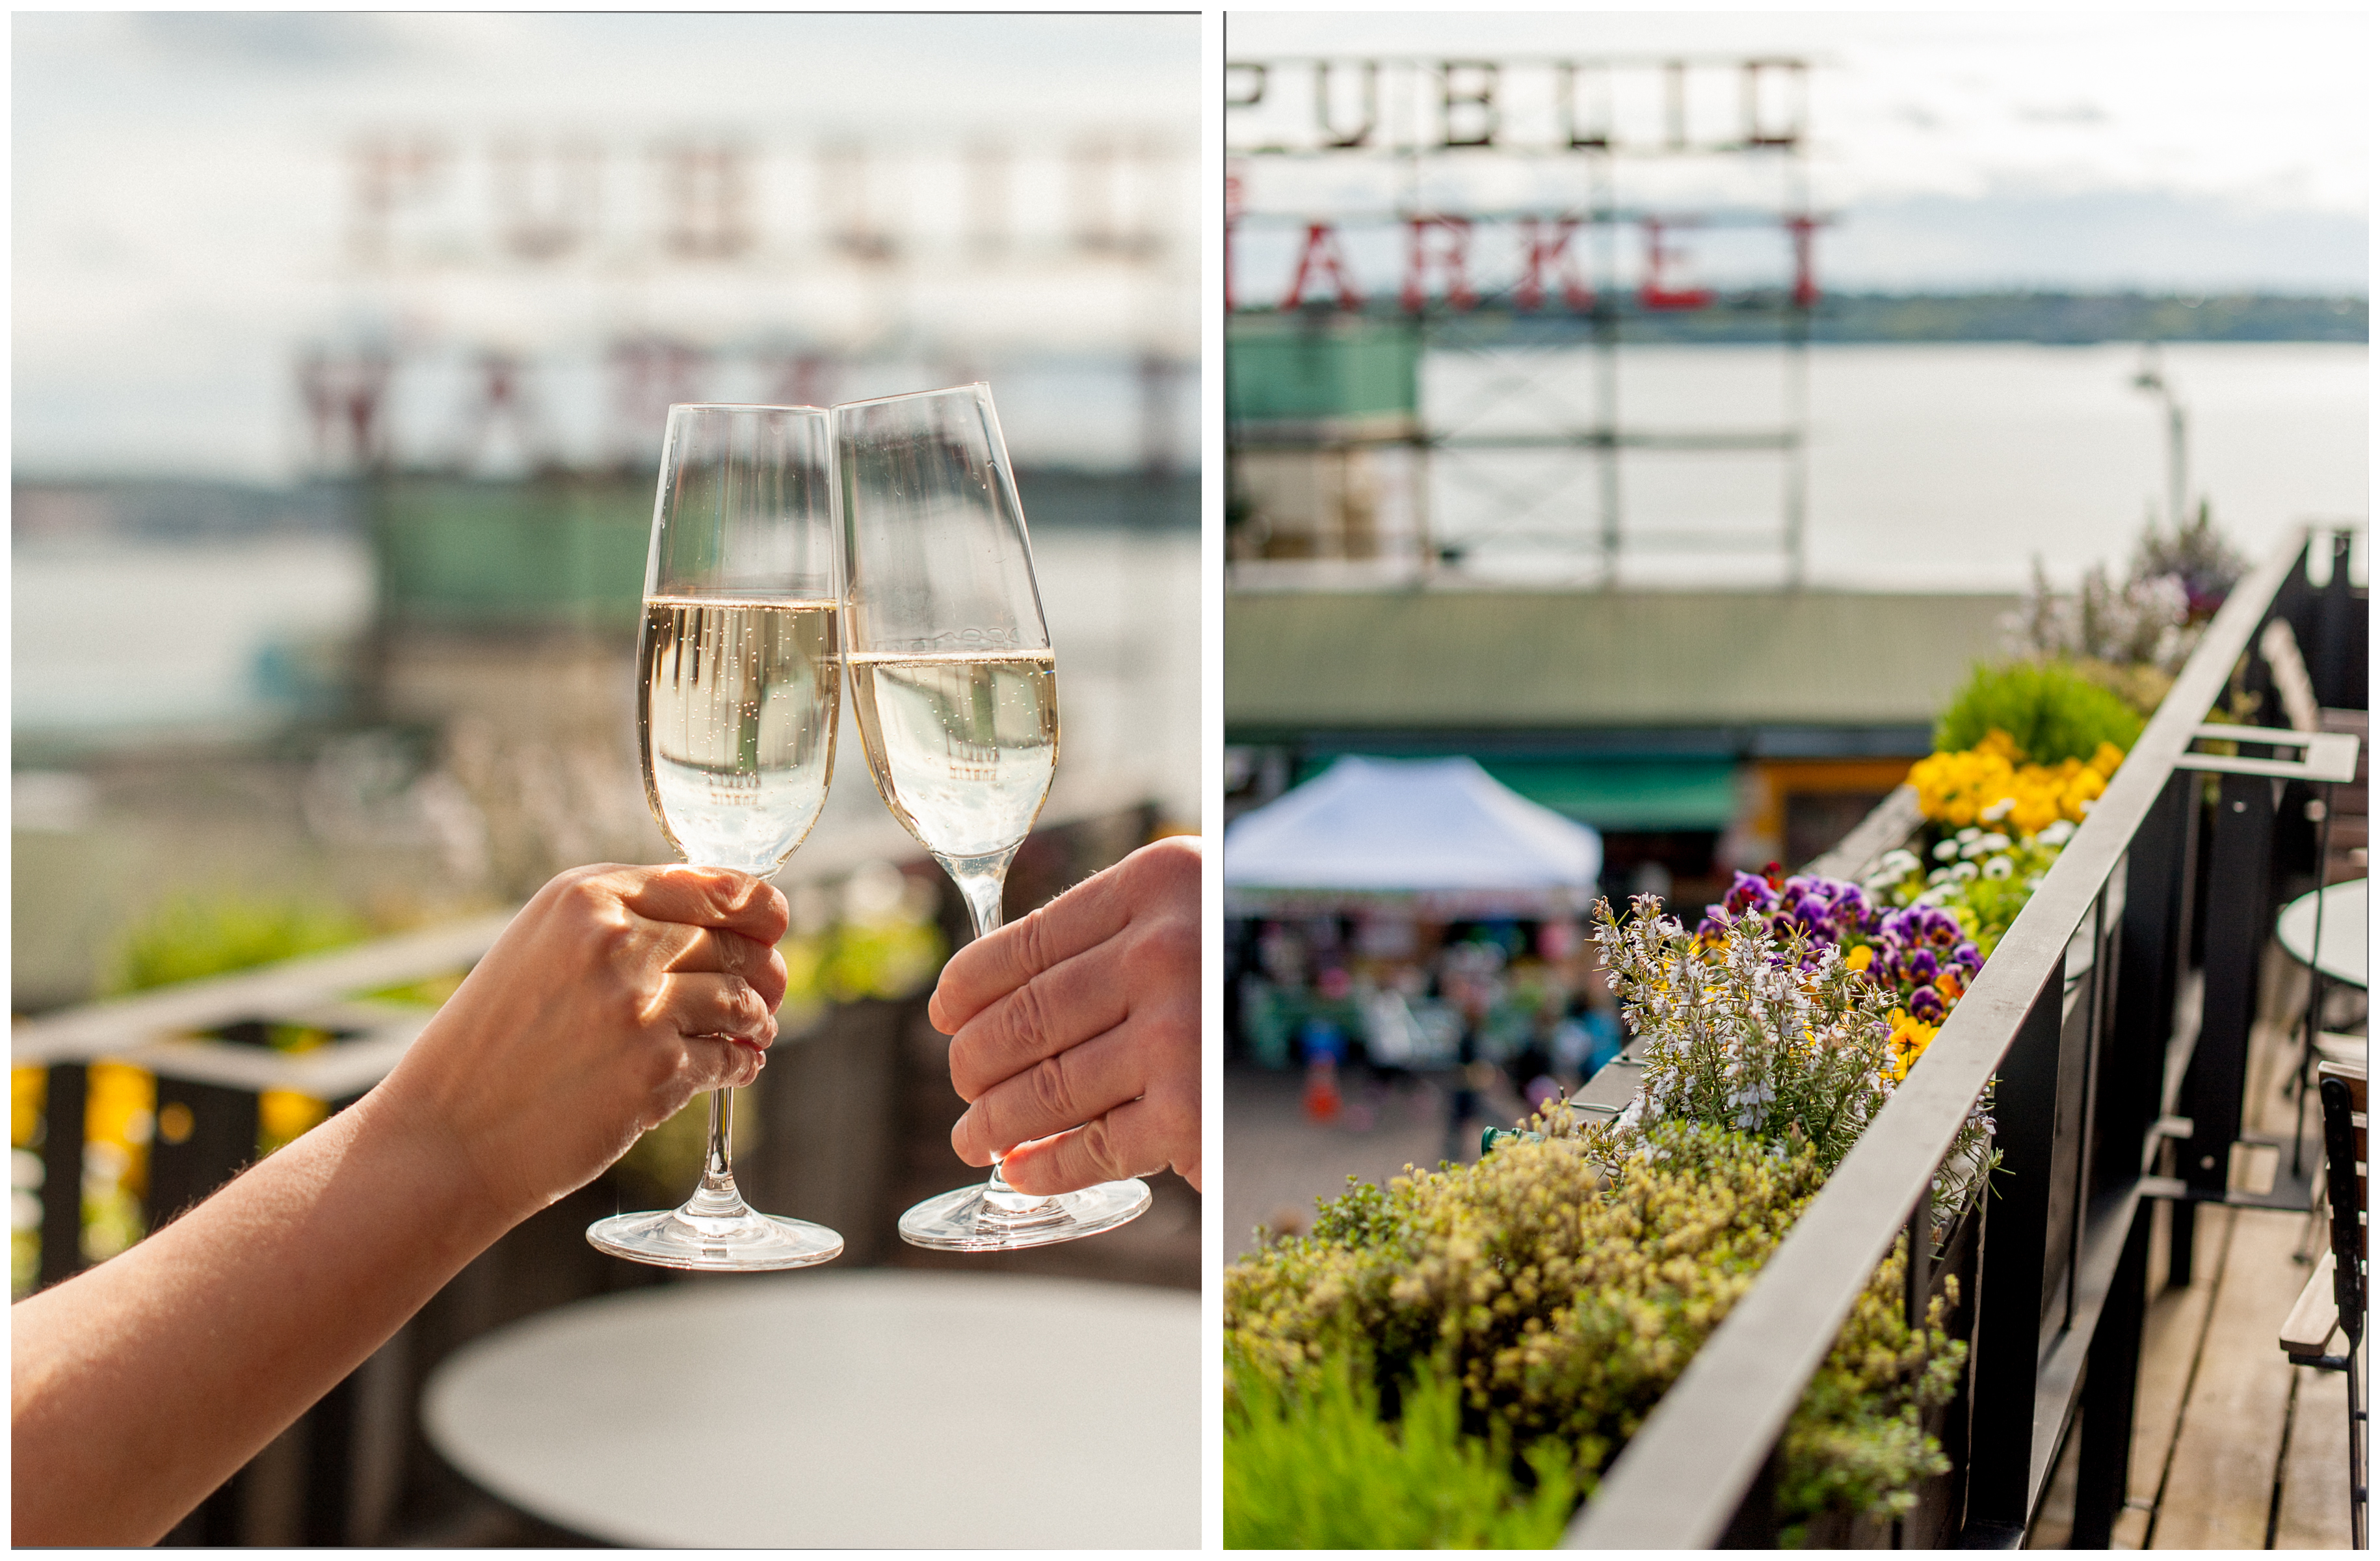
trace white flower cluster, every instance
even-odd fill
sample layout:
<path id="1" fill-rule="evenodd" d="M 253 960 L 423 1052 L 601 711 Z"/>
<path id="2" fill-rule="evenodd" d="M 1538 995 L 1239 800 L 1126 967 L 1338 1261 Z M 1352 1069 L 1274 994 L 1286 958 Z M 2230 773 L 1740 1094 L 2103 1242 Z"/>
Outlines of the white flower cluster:
<path id="1" fill-rule="evenodd" d="M 1797 930 L 1777 938 L 1761 917 L 1724 918 L 1724 942 L 1693 937 L 1649 896 L 1635 897 L 1625 923 L 1600 903 L 1591 935 L 1602 952 L 1630 1031 L 1646 1041 L 1640 1090 L 1613 1125 L 1623 1144 L 1641 1145 L 1643 1133 L 1666 1120 L 1697 1121 L 1768 1141 L 1779 1152 L 1794 1137 L 1813 1143 L 1827 1169 L 1838 1164 L 1893 1091 L 1888 994 L 1847 965 L 1840 948 L 1828 945 L 1812 957 Z M 1980 1102 L 1950 1158 L 1949 1185 L 1937 1184 L 1948 1205 L 1988 1161 L 1988 1121 Z"/>
<path id="2" fill-rule="evenodd" d="M 2184 580 L 2172 573 L 2132 579 L 2119 586 L 2110 580 L 2104 566 L 2095 564 L 2085 575 L 2080 590 L 2070 596 L 2052 590 L 2037 558 L 2032 590 L 2020 608 L 2002 622 L 2007 646 L 2017 653 L 2060 659 L 2093 659 L 2119 665 L 2141 664 L 2177 673 L 2199 637 L 2190 626 L 2190 598 Z"/>
<path id="3" fill-rule="evenodd" d="M 1935 844 L 1930 854 L 1940 865 L 1926 871 L 1924 860 L 1907 848 L 1897 848 L 1881 858 L 1861 885 L 1890 906 L 1942 906 L 1953 902 L 1964 886 L 1974 882 L 1995 883 L 2021 877 L 2026 888 L 2035 887 L 2077 826 L 2062 818 L 2033 837 L 2013 836 L 1998 829 L 1969 826 Z M 1985 823 L 2001 823 L 2012 803 L 2006 799 L 1985 811 Z"/>
<path id="4" fill-rule="evenodd" d="M 1803 969 L 1806 948 L 1796 933 L 1780 942 L 1759 917 L 1730 920 L 1723 945 L 1699 944 L 1649 896 L 1638 897 L 1624 925 L 1601 908 L 1593 935 L 1602 950 L 1631 1030 L 1647 1040 L 1643 1085 L 1618 1124 L 1628 1132 L 1676 1118 L 1696 1119 L 1775 1141 L 1795 1131 L 1824 1148 L 1836 1140 L 1845 1148 L 1892 1090 L 1882 994 L 1845 964 L 1840 949 L 1828 945 Z"/>

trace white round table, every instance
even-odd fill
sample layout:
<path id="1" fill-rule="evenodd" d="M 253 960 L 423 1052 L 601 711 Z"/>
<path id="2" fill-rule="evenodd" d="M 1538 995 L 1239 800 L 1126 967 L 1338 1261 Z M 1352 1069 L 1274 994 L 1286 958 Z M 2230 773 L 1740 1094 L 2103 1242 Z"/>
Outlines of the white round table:
<path id="1" fill-rule="evenodd" d="M 2335 884 L 2290 902 L 2277 917 L 2277 934 L 2284 948 L 2300 962 L 2318 969 L 2327 977 L 2360 987 L 2368 986 L 2368 880 L 2359 879 Z M 2318 903 L 2321 921 L 2319 951 L 2313 948 Z"/>
<path id="2" fill-rule="evenodd" d="M 424 1393 L 423 1418 L 431 1445 L 471 1481 L 523 1511 L 596 1540 L 661 1547 L 984 1548 L 1188 1547 L 1200 1544 L 1202 1387 L 1196 1294 L 1148 1287 L 1012 1276 L 860 1270 L 717 1279 L 606 1297 L 547 1312 L 475 1341 L 438 1366 Z"/>

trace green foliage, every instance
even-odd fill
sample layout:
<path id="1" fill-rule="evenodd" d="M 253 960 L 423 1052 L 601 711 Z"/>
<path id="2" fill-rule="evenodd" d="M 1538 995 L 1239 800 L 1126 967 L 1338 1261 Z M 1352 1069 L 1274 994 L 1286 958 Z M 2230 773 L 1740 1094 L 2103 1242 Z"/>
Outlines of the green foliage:
<path id="1" fill-rule="evenodd" d="M 2144 726 L 2142 716 L 2116 694 L 2064 663 L 2021 661 L 1996 665 L 1980 665 L 1937 722 L 1933 746 L 1940 752 L 1959 752 L 1977 747 L 1993 729 L 2007 732 L 2029 762 L 2052 767 L 2070 758 L 2088 763 L 2104 741 L 2128 752 Z"/>
<path id="2" fill-rule="evenodd" d="M 1459 1390 L 1427 1364 L 1403 1386 L 1395 1424 L 1383 1420 L 1368 1364 L 1357 1355 L 1339 1354 L 1297 1391 L 1245 1366 L 1236 1371 L 1224 1453 L 1225 1544 L 1232 1548 L 1548 1548 L 1556 1544 L 1579 1497 L 1563 1448 L 1548 1440 L 1531 1450 L 1526 1463 L 1536 1477 L 1534 1492 L 1522 1491 L 1504 1439 L 1469 1437 L 1462 1429 Z"/>
<path id="3" fill-rule="evenodd" d="M 1917 1482 L 1949 1467 L 1937 1443 L 1923 1430 L 1922 1411 L 1948 1402 L 1957 1393 L 1966 1357 L 1963 1342 L 1947 1342 L 1939 1330 L 1946 1310 L 1957 1304 L 1956 1276 L 1929 1308 L 1929 1327 L 1921 1335 L 1907 1327 L 1902 1293 L 1907 1247 L 1905 1236 L 1856 1301 L 1829 1354 L 1814 1375 L 1782 1440 L 1778 1506 L 1791 1520 L 1832 1511 L 1899 1517 L 1913 1506 Z"/>
<path id="4" fill-rule="evenodd" d="M 232 894 L 205 898 L 184 896 L 164 902 L 121 936 L 105 987 L 111 994 L 137 991 L 249 969 L 360 941 L 369 932 L 362 921 L 341 909 L 316 904 L 251 900 Z"/>
<path id="5" fill-rule="evenodd" d="M 848 1002 L 868 997 L 893 999 L 905 998 L 930 984 L 949 952 L 943 937 L 930 920 L 839 922 L 830 934 L 817 970 L 818 991 L 831 1001 Z"/>
<path id="6" fill-rule="evenodd" d="M 1505 1145 L 1475 1165 L 1406 1175 L 1381 1189 L 1362 1188 L 1323 1210 L 1313 1236 L 1283 1241 L 1226 1271 L 1225 1357 L 1233 1375 L 1227 1429 L 1256 1423 L 1245 1384 L 1259 1377 L 1290 1393 L 1319 1396 L 1340 1363 L 1370 1360 L 1373 1390 L 1384 1395 L 1434 1374 L 1460 1386 L 1464 1431 L 1494 1448 L 1562 1446 L 1576 1487 L 1587 1491 L 1752 1282 L 1825 1178 L 1816 1152 L 1806 1140 L 1763 1143 L 1700 1123 L 1665 1121 L 1621 1144 L 1555 1138 Z M 1917 1418 L 1954 1389 L 1964 1350 L 1933 1326 L 1913 1337 L 1899 1313 L 1900 1262 L 1883 1264 L 1788 1429 L 1782 1491 L 1789 1520 L 1828 1509 L 1896 1511 L 1907 1506 L 1917 1480 L 1946 1466 Z M 1268 1456 L 1311 1466 L 1299 1479 L 1321 1482 L 1338 1453 L 1308 1452 L 1287 1433 Z"/>

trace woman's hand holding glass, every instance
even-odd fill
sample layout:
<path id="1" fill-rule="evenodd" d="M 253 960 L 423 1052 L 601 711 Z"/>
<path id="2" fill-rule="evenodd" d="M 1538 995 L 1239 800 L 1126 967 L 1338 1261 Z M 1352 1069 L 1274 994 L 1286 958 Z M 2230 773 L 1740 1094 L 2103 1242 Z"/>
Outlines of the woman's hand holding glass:
<path id="1" fill-rule="evenodd" d="M 762 880 L 724 869 L 601 865 L 570 870 L 547 884 L 517 915 L 378 1090 L 380 1103 L 436 1131 L 451 1163 L 467 1168 L 505 1226 L 590 1181 L 648 1131 L 706 1089 L 743 1086 L 758 1077 L 777 1031 L 773 1015 L 786 986 L 786 967 L 776 947 L 788 924 L 785 896 Z"/>

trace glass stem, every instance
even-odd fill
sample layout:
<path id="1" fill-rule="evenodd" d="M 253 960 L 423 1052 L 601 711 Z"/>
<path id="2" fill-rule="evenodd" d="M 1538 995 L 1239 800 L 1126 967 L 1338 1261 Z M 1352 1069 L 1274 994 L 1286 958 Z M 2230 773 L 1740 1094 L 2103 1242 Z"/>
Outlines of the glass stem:
<path id="1" fill-rule="evenodd" d="M 700 1185 L 685 1206 L 685 1213 L 706 1217 L 737 1217 L 747 1211 L 734 1182 L 730 1162 L 730 1130 L 732 1122 L 733 1089 L 720 1088 L 710 1091 L 705 1159 Z"/>
<path id="2" fill-rule="evenodd" d="M 983 857 L 940 859 L 968 907 L 975 937 L 979 939 L 1003 925 L 1002 904 L 1005 874 L 1017 848 L 1013 847 L 1004 851 Z M 1002 1201 L 1026 1200 L 1026 1195 L 1017 1193 L 1005 1180 L 1002 1171 L 1002 1153 L 994 1153 L 987 1189 L 988 1193 L 1002 1196 Z"/>
<path id="3" fill-rule="evenodd" d="M 1014 847 L 1005 851 L 979 858 L 943 858 L 942 863 L 966 904 L 977 940 L 1002 927 L 1005 872 L 1014 854 Z"/>

